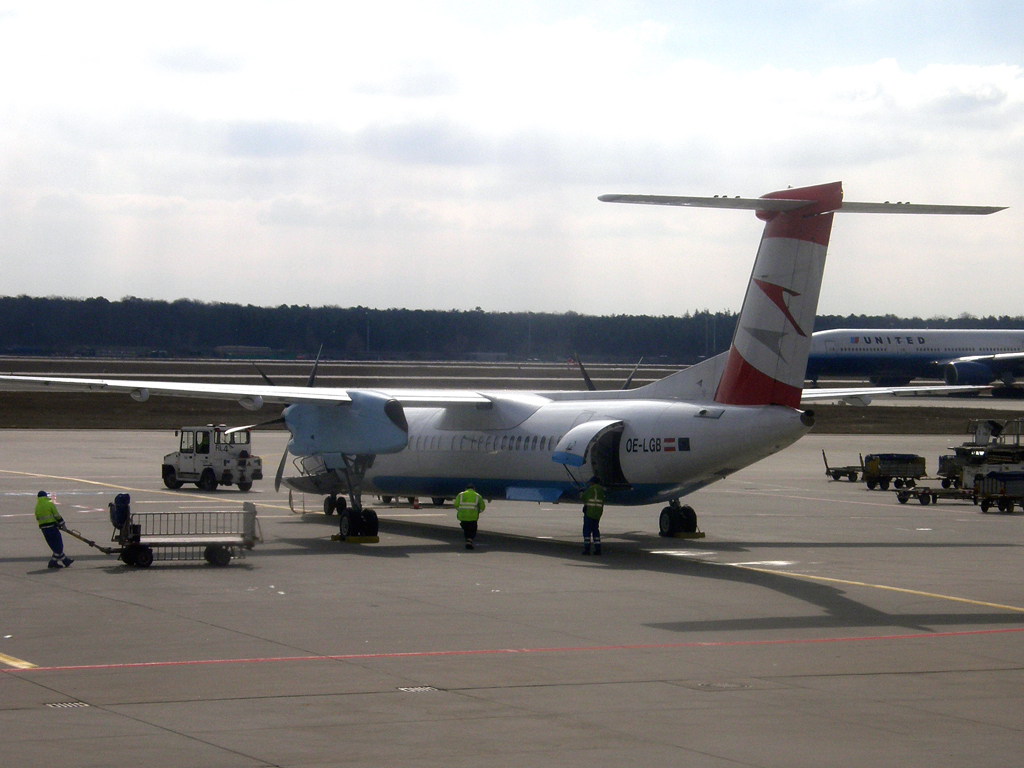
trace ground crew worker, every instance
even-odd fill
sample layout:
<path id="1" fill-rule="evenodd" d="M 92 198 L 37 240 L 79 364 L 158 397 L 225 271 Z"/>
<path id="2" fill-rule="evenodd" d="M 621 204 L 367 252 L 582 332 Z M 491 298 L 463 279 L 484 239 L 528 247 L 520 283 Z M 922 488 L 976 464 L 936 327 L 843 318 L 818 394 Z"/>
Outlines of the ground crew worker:
<path id="1" fill-rule="evenodd" d="M 584 546 L 582 555 L 591 555 L 591 538 L 594 545 L 594 555 L 600 556 L 602 554 L 599 524 L 603 511 L 605 499 L 605 492 L 603 487 L 596 476 L 591 479 L 590 484 L 582 493 L 584 518 L 583 523 L 583 532 Z"/>
<path id="2" fill-rule="evenodd" d="M 485 509 L 486 504 L 482 496 L 475 491 L 471 482 L 466 489 L 455 497 L 454 503 L 457 513 L 457 517 L 464 532 L 466 549 L 473 549 L 477 528 L 479 516 Z"/>
<path id="3" fill-rule="evenodd" d="M 53 552 L 47 567 L 52 568 L 68 567 L 73 563 L 73 559 L 64 554 L 62 537 L 59 530 L 64 526 L 64 522 L 55 505 L 48 495 L 46 491 L 38 491 L 35 509 L 35 517 L 47 543 Z"/>

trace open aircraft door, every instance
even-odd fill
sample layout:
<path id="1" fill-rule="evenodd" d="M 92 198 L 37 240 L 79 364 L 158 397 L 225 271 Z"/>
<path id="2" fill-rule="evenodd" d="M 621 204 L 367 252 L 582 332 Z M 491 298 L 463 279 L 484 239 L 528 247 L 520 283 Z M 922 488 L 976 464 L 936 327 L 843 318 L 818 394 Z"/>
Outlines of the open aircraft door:
<path id="1" fill-rule="evenodd" d="M 582 467 L 589 461 L 593 470 L 604 486 L 620 486 L 628 483 L 622 473 L 618 458 L 618 446 L 624 427 L 624 422 L 620 420 L 596 420 L 582 423 L 572 428 L 557 444 L 551 459 L 568 467 Z"/>

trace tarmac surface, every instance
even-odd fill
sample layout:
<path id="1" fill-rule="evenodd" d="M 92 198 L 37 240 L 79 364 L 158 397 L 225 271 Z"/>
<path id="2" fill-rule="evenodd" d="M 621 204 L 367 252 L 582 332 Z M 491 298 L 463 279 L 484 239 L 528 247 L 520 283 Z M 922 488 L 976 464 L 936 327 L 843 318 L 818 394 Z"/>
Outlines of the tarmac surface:
<path id="1" fill-rule="evenodd" d="M 723 766 L 1018 766 L 1024 738 L 1024 515 L 983 514 L 969 503 L 897 504 L 894 494 L 825 478 L 821 450 L 836 464 L 854 463 L 858 453 L 890 451 L 922 453 L 934 472 L 937 455 L 957 437 L 816 435 L 689 498 L 708 537 L 697 541 L 657 537 L 657 508 L 608 508 L 602 522 L 605 556 L 580 556 L 580 507 L 493 502 L 481 519 L 480 547 L 465 552 L 452 508 L 374 505 L 381 517 L 380 544 L 332 543 L 337 518 L 293 514 L 267 478 L 248 493 L 164 489 L 158 476 L 161 456 L 176 448 L 173 432 L 0 431 L 0 725 L 6 766 L 312 766 L 345 765 L 501 766 L 652 765 Z M 244 499 L 257 503 L 265 542 L 224 569 L 194 561 L 130 568 L 65 536 L 73 567 L 47 570 L 48 551 L 31 515 L 39 489 L 52 491 L 69 526 L 105 543 L 110 534 L 106 503 L 127 489 L 136 512 L 238 508 Z M 256 445 L 272 475 L 286 435 L 258 434 Z"/>

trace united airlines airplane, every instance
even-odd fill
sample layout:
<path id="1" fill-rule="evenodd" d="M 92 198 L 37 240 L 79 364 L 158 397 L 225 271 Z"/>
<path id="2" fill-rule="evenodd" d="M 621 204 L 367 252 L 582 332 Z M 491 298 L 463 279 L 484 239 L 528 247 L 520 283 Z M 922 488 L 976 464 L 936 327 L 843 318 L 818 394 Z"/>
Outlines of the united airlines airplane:
<path id="1" fill-rule="evenodd" d="M 1018 376 L 1024 375 L 1024 330 L 896 329 L 839 329 L 813 333 L 806 376 L 816 383 L 820 376 L 861 376 L 880 386 L 906 386 L 913 378 L 944 379 L 948 385 L 967 384 L 985 385 L 998 381 L 1008 389 Z M 1011 394 L 997 387 L 993 395 Z"/>
<path id="2" fill-rule="evenodd" d="M 696 513 L 680 499 L 792 444 L 814 425 L 814 415 L 801 402 L 847 399 L 860 400 L 896 391 L 892 388 L 802 390 L 833 217 L 836 212 L 915 214 L 991 214 L 1000 208 L 845 202 L 840 182 L 746 198 L 607 195 L 599 199 L 610 202 L 752 210 L 766 223 L 729 351 L 636 390 L 549 392 L 298 387 L 0 375 L 0 389 L 123 392 L 142 402 L 154 394 L 229 399 L 252 411 L 271 403 L 285 405 L 280 418 L 292 435 L 277 472 L 276 484 L 325 495 L 325 512 L 338 511 L 342 535 L 376 533 L 377 516 L 361 504 L 362 493 L 450 499 L 471 482 L 484 497 L 528 501 L 573 501 L 592 475 L 606 487 L 609 505 L 665 504 L 658 521 L 661 534 L 696 530 Z M 296 477 L 283 477 L 289 452 L 301 470 Z M 918 387 L 908 391 L 968 389 L 972 387 Z"/>

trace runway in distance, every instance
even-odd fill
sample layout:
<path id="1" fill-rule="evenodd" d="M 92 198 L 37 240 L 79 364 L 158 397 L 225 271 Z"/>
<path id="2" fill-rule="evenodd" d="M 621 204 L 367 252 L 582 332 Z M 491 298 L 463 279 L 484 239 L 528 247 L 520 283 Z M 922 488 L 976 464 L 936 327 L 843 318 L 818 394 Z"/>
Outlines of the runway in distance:
<path id="1" fill-rule="evenodd" d="M 865 403 L 873 396 L 896 393 L 965 391 L 971 387 L 858 388 L 802 391 L 834 213 L 841 212 L 916 214 L 991 214 L 1002 208 L 844 202 L 841 182 L 774 192 L 759 198 L 605 195 L 598 199 L 608 202 L 751 210 L 766 223 L 729 351 L 635 390 L 550 392 L 296 387 L 0 375 L 0 389 L 121 392 L 143 402 L 154 394 L 230 399 L 253 411 L 271 403 L 286 405 L 281 418 L 291 435 L 275 480 L 301 492 L 325 494 L 325 512 L 338 511 L 342 535 L 376 533 L 376 514 L 362 507 L 362 494 L 450 499 L 472 482 L 484 497 L 537 502 L 577 501 L 579 491 L 593 475 L 604 484 L 608 505 L 666 504 L 658 520 L 661 534 L 697 530 L 696 514 L 682 498 L 794 443 L 812 427 L 815 416 L 800 403 L 841 400 Z M 297 477 L 283 477 L 288 453 L 296 456 Z"/>
<path id="2" fill-rule="evenodd" d="M 846 375 L 868 377 L 873 384 L 884 386 L 905 386 L 914 378 L 942 379 L 948 384 L 968 384 L 987 385 L 998 380 L 1004 387 L 993 390 L 995 396 L 1020 392 L 1024 396 L 1024 390 L 1008 390 L 1019 376 L 1024 375 L 1024 330 L 905 329 L 838 329 L 813 333 L 806 377 L 816 383 L 820 376 Z"/>

